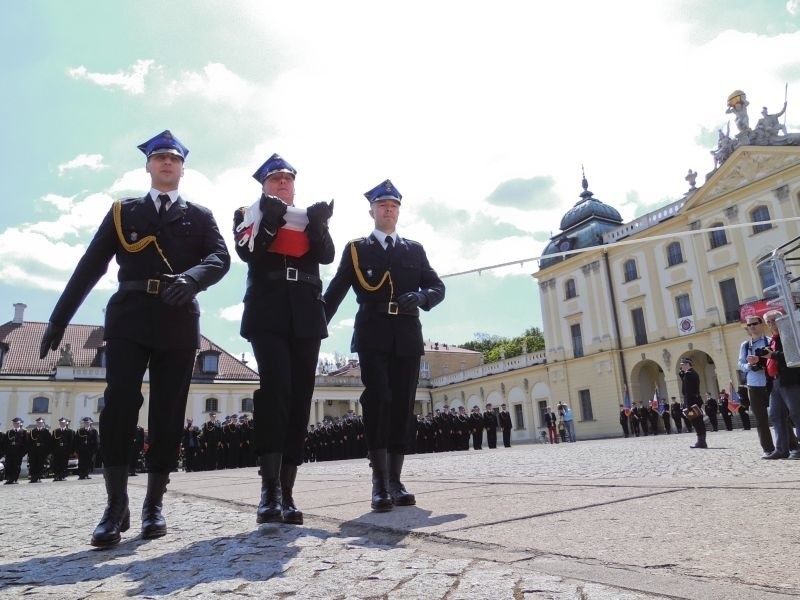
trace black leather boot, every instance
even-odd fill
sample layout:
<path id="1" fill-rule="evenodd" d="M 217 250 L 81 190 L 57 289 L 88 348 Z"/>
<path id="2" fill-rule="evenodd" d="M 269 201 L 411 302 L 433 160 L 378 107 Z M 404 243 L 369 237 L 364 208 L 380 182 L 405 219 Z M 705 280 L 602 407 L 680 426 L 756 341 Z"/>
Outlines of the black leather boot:
<path id="1" fill-rule="evenodd" d="M 372 469 L 372 492 L 371 507 L 374 512 L 383 512 L 390 511 L 393 507 L 393 503 L 388 490 L 388 478 L 387 455 L 386 449 L 381 449 L 369 451 L 369 458 Z"/>
<path id="2" fill-rule="evenodd" d="M 147 490 L 143 505 L 141 522 L 142 539 L 149 539 L 165 536 L 167 532 L 166 522 L 162 514 L 163 495 L 169 482 L 169 473 L 148 473 Z"/>
<path id="3" fill-rule="evenodd" d="M 260 502 L 257 511 L 257 523 L 282 522 L 282 516 L 280 474 L 282 453 L 270 453 L 261 455 L 261 470 L 262 484 Z"/>
<path id="4" fill-rule="evenodd" d="M 298 467 L 295 465 L 282 464 L 280 470 L 280 475 L 282 514 L 283 522 L 290 524 L 303 524 L 303 513 L 296 508 L 293 498 L 293 488 L 296 478 Z"/>
<path id="5" fill-rule="evenodd" d="M 404 461 L 404 455 L 400 454 L 388 453 L 388 491 L 395 506 L 406 506 L 415 505 L 416 503 L 414 494 L 408 492 L 402 483 L 400 478 Z"/>
<path id="6" fill-rule="evenodd" d="M 121 532 L 127 531 L 130 526 L 130 515 L 128 505 L 127 485 L 128 475 L 128 469 L 126 465 L 121 467 L 107 467 L 104 471 L 104 475 L 107 494 L 107 505 L 102 518 L 92 534 L 91 545 L 97 547 L 105 548 L 118 544 L 121 538 Z"/>

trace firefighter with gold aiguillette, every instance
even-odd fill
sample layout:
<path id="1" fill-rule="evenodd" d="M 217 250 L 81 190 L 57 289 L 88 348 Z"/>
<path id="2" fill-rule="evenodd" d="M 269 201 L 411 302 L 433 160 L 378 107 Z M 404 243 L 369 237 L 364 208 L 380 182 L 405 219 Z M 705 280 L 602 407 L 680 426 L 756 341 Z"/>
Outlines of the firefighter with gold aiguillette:
<path id="1" fill-rule="evenodd" d="M 148 482 L 142 514 L 142 538 L 152 538 L 166 535 L 166 524 L 161 511 L 169 473 L 176 467 L 188 392 L 200 338 L 197 293 L 218 282 L 230 268 L 230 255 L 210 210 L 181 198 L 178 188 L 188 150 L 168 129 L 137 147 L 147 156 L 145 167 L 151 179 L 151 189 L 145 196 L 114 202 L 73 273 L 52 314 L 41 344 L 41 358 L 59 347 L 66 328 L 85 297 L 105 273 L 112 257 L 118 262 L 119 289 L 110 299 L 105 312 L 106 372 L 105 405 L 100 416 L 101 449 L 107 495 L 106 511 L 93 533 L 91 543 L 99 548 L 117 544 L 130 522 L 127 489 L 129 453 L 143 400 L 141 390 L 144 373 L 149 367 Z"/>
<path id="2" fill-rule="evenodd" d="M 372 469 L 372 509 L 377 512 L 391 510 L 394 505 L 414 505 L 416 497 L 406 490 L 400 479 L 406 450 L 411 446 L 410 436 L 414 435 L 413 408 L 419 374 L 420 358 L 425 351 L 418 309 L 429 310 L 444 300 L 445 286 L 428 261 L 424 248 L 417 242 L 399 236 L 396 230 L 402 196 L 390 181 L 386 180 L 365 194 L 370 204 L 369 214 L 374 220 L 375 230 L 367 237 L 351 241 L 345 248 L 339 267 L 324 296 L 328 321 L 332 318 L 350 287 L 354 290 L 359 309 L 356 316 L 351 351 L 358 353 L 365 390 L 361 396 L 367 445 Z"/>

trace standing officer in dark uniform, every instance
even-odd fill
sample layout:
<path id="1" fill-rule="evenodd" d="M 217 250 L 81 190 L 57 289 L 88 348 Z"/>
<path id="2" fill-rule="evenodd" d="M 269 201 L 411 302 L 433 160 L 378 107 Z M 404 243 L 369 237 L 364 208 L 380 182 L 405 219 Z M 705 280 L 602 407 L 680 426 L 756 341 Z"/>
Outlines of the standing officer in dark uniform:
<path id="1" fill-rule="evenodd" d="M 68 464 L 69 458 L 73 451 L 75 442 L 74 435 L 75 432 L 67 426 L 68 420 L 63 417 L 58 419 L 60 427 L 55 429 L 51 432 L 52 438 L 52 457 L 51 466 L 54 476 L 54 482 L 65 481 L 68 474 Z"/>
<path id="2" fill-rule="evenodd" d="M 78 472 L 80 480 L 90 479 L 89 473 L 92 469 L 94 461 L 94 457 L 98 447 L 98 433 L 92 426 L 93 420 L 87 416 L 82 419 L 83 427 L 76 432 L 75 441 L 75 445 L 78 455 Z"/>
<path id="3" fill-rule="evenodd" d="M 619 405 L 620 410 L 619 413 L 619 422 L 623 430 L 624 435 L 625 439 L 629 437 L 629 417 L 623 405 Z"/>
<path id="4" fill-rule="evenodd" d="M 681 405 L 677 401 L 675 397 L 671 397 L 672 402 L 670 408 L 672 419 L 675 424 L 676 429 L 677 433 L 682 433 L 682 418 Z"/>
<path id="5" fill-rule="evenodd" d="M 372 475 L 372 509 L 379 512 L 391 510 L 394 505 L 415 505 L 415 497 L 405 489 L 400 480 L 405 452 L 411 436 L 414 401 L 419 375 L 420 357 L 425 351 L 418 309 L 430 310 L 444 299 L 445 286 L 429 263 L 423 245 L 399 236 L 396 231 L 402 196 L 389 179 L 365 193 L 376 229 L 369 236 L 348 242 L 337 271 L 324 296 L 329 323 L 349 289 L 354 290 L 359 308 L 356 316 L 351 351 L 358 353 L 365 390 L 361 397 Z"/>
<path id="6" fill-rule="evenodd" d="M 147 158 L 145 167 L 151 178 L 151 190 L 144 197 L 115 201 L 78 264 L 52 314 L 41 344 L 41 358 L 58 348 L 66 327 L 86 296 L 104 274 L 112 257 L 118 262 L 119 289 L 110 299 L 105 312 L 106 374 L 105 405 L 100 417 L 101 448 L 108 500 L 106 510 L 92 537 L 92 545 L 102 547 L 116 545 L 129 526 L 127 485 L 129 456 L 139 412 L 144 400 L 141 391 L 145 371 L 149 369 L 149 419 L 148 484 L 142 514 L 142 534 L 145 539 L 166 535 L 166 524 L 160 510 L 169 474 L 177 463 L 184 414 L 199 340 L 199 305 L 194 296 L 220 280 L 230 268 L 230 257 L 210 210 L 180 198 L 178 190 L 188 149 L 167 130 L 138 146 Z"/>
<path id="7" fill-rule="evenodd" d="M 15 417 L 12 421 L 13 427 L 5 433 L 4 451 L 5 457 L 5 484 L 17 484 L 21 468 L 22 460 L 28 449 L 28 435 L 26 431 L 22 426 L 24 422 L 21 418 Z"/>
<path id="8" fill-rule="evenodd" d="M 729 397 L 727 391 L 723 389 L 719 394 L 719 405 L 720 413 L 723 419 L 727 431 L 733 431 L 732 417 L 732 413 L 729 407 Z"/>
<path id="9" fill-rule="evenodd" d="M 705 404 L 705 409 L 711 425 L 713 431 L 718 431 L 718 403 L 709 392 L 707 396 Z"/>
<path id="10" fill-rule="evenodd" d="M 671 418 L 670 407 L 666 400 L 662 399 L 661 411 L 661 415 L 666 435 L 667 434 L 671 434 Z"/>
<path id="11" fill-rule="evenodd" d="M 694 405 L 702 408 L 703 404 L 699 389 L 700 385 L 699 375 L 694 371 L 691 359 L 685 357 L 680 360 L 680 370 L 679 375 L 682 380 L 682 392 L 687 409 Z M 695 448 L 707 448 L 706 439 L 706 428 L 702 416 L 700 418 L 692 419 L 692 423 L 696 432 L 697 439 L 695 444 L 690 447 Z"/>
<path id="12" fill-rule="evenodd" d="M 496 448 L 497 440 L 497 430 L 498 424 L 497 417 L 494 411 L 491 403 L 487 403 L 486 410 L 483 414 L 484 421 L 484 425 L 487 435 L 487 444 L 490 449 Z M 552 419 L 555 419 L 554 415 Z"/>
<path id="13" fill-rule="evenodd" d="M 476 405 L 472 407 L 470 417 L 470 424 L 472 435 L 473 449 L 478 450 L 482 449 L 482 443 L 484 424 L 483 416 L 480 412 L 479 407 Z"/>
<path id="14" fill-rule="evenodd" d="M 50 431 L 45 426 L 44 418 L 40 417 L 36 419 L 36 427 L 30 430 L 29 435 L 28 449 L 30 476 L 30 483 L 39 483 L 45 474 L 45 464 L 50 453 L 52 440 Z"/>
<path id="15" fill-rule="evenodd" d="M 184 455 L 184 468 L 186 472 L 190 472 L 199 470 L 198 465 L 199 439 L 198 441 L 199 429 L 193 423 L 192 418 L 186 418 L 186 425 L 183 430 L 182 440 L 182 444 Z"/>
<path id="16" fill-rule="evenodd" d="M 328 335 L 324 308 L 321 297 L 320 265 L 333 263 L 335 248 L 328 230 L 328 220 L 332 215 L 333 203 L 318 202 L 304 210 L 294 206 L 296 170 L 278 154 L 273 154 L 253 175 L 263 188 L 260 199 L 250 207 L 239 208 L 234 215 L 234 231 L 237 254 L 249 266 L 240 334 L 251 343 L 259 370 L 259 388 L 254 394 L 255 445 L 261 457 L 261 498 L 257 513 L 257 523 L 281 521 L 300 525 L 304 519 L 293 501 L 293 489 L 298 467 L 303 461 L 303 452 L 321 340 Z"/>
<path id="17" fill-rule="evenodd" d="M 511 447 L 511 438 L 512 420 L 510 414 L 507 410 L 505 404 L 501 404 L 501 410 L 499 413 L 499 419 L 502 432 L 504 448 Z"/>
<path id="18" fill-rule="evenodd" d="M 204 470 L 216 470 L 217 466 L 219 449 L 221 442 L 221 429 L 216 420 L 217 412 L 210 412 L 208 416 L 209 420 L 204 425 L 198 437 L 203 454 Z"/>

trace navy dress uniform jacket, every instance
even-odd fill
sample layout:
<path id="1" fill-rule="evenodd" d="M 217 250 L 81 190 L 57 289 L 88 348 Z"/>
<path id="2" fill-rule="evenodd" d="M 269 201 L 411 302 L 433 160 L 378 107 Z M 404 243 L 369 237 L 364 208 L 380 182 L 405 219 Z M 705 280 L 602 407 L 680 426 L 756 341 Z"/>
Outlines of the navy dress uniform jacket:
<path id="1" fill-rule="evenodd" d="M 236 246 L 237 255 L 248 264 L 247 286 L 244 298 L 244 310 L 241 323 L 241 336 L 250 340 L 261 332 L 267 332 L 301 338 L 326 338 L 328 334 L 322 295 L 321 280 L 319 285 L 276 278 L 280 273 L 286 274 L 287 268 L 295 268 L 299 273 L 310 275 L 319 280 L 319 264 L 331 264 L 335 256 L 335 246 L 326 228 L 321 236 L 308 231 L 309 249 L 301 258 L 268 251 L 276 236 L 269 234 L 263 222 L 256 236 L 253 253 L 245 246 Z M 234 212 L 234 232 L 243 219 L 243 208 Z"/>
<path id="2" fill-rule="evenodd" d="M 423 246 L 416 241 L 400 237 L 390 257 L 374 235 L 349 242 L 345 248 L 337 271 L 324 294 L 326 312 L 329 322 L 350 288 L 354 290 L 359 309 L 356 315 L 351 348 L 352 353 L 374 350 L 390 353 L 400 356 L 420 356 L 424 354 L 424 344 L 421 325 L 416 308 L 408 314 L 389 315 L 386 305 L 407 292 L 421 292 L 427 300 L 420 308 L 430 310 L 444 299 L 446 287 L 430 265 Z M 390 272 L 393 284 L 393 294 L 390 298 L 390 286 L 387 280 L 378 290 L 369 291 L 361 285 L 357 277 L 351 254 L 351 244 L 355 245 L 360 270 L 367 284 L 372 287 L 378 284 L 386 271 Z"/>
<path id="3" fill-rule="evenodd" d="M 167 266 L 152 243 L 139 252 L 127 252 L 118 239 L 113 217 L 113 208 L 107 214 L 69 281 L 49 320 L 57 325 L 66 326 L 88 293 L 105 273 L 111 258 L 115 256 L 119 267 L 118 278 L 119 282 L 157 279 L 163 274 L 185 274 L 194 279 L 200 292 L 219 281 L 230 268 L 230 256 L 210 210 L 179 198 L 166 213 L 165 222 L 161 223 L 153 202 L 148 194 L 143 197 L 123 200 L 121 207 L 121 228 L 126 243 L 134 243 L 153 234 L 172 268 Z M 105 316 L 105 339 L 127 339 L 149 347 L 165 349 L 199 347 L 199 305 L 196 299 L 186 305 L 175 307 L 166 305 L 159 296 L 137 291 L 118 291 L 109 300 Z"/>

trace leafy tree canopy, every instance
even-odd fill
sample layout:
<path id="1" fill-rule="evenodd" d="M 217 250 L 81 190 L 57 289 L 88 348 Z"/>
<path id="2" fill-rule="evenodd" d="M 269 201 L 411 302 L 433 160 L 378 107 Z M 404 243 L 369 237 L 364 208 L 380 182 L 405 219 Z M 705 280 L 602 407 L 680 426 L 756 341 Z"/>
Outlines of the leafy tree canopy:
<path id="1" fill-rule="evenodd" d="M 543 351 L 545 346 L 543 332 L 537 327 L 533 327 L 526 330 L 519 336 L 510 339 L 481 332 L 476 333 L 473 340 L 458 345 L 463 348 L 481 352 L 484 357 L 484 363 L 499 362 L 503 357 L 508 358 L 523 354 L 523 349 L 528 353 Z"/>

